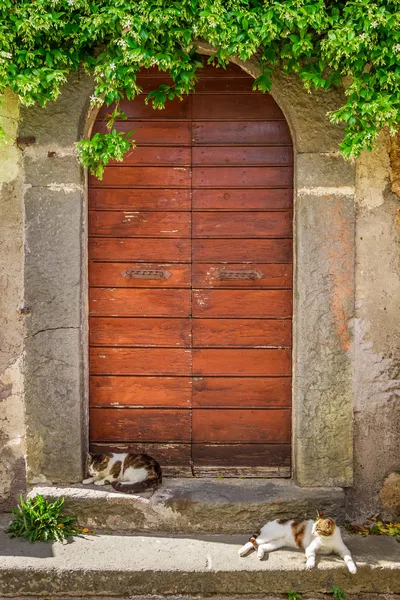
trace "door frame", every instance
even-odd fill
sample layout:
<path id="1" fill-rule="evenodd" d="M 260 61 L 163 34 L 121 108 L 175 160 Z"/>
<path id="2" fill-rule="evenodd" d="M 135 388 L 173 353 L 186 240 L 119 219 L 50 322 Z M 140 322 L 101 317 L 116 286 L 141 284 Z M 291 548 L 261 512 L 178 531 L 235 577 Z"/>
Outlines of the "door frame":
<path id="1" fill-rule="evenodd" d="M 32 312 L 28 321 L 25 348 L 25 371 L 28 480 L 32 483 L 69 483 L 81 480 L 88 443 L 87 284 L 87 175 L 76 161 L 74 143 L 89 135 L 98 109 L 89 108 L 89 97 L 93 87 L 92 80 L 81 74 L 71 77 L 60 98 L 44 110 L 39 108 L 23 109 L 20 136 L 36 135 L 35 155 L 24 152 L 25 184 L 25 299 Z M 272 95 L 284 113 L 292 135 L 294 159 L 293 399 L 292 469 L 294 481 L 303 486 L 350 486 L 352 482 L 353 414 L 352 366 L 354 292 L 355 166 L 338 156 L 337 149 L 343 130 L 329 123 L 326 114 L 341 102 L 341 91 L 307 93 L 299 79 L 278 73 L 274 77 Z M 254 78 L 262 72 L 257 62 L 231 59 Z M 215 49 L 203 42 L 197 46 L 201 54 L 210 55 Z M 60 452 L 64 461 L 60 466 Z"/>

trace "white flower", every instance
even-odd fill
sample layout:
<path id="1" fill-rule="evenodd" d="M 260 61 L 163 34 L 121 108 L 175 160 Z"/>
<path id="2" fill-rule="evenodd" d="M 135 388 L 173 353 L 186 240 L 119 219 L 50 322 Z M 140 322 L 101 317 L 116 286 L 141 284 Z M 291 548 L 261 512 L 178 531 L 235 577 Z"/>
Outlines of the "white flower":
<path id="1" fill-rule="evenodd" d="M 373 21 L 371 24 L 371 25 L 372 28 L 376 28 L 378 26 L 378 22 L 377 21 Z"/>
<path id="2" fill-rule="evenodd" d="M 116 65 L 114 63 L 110 63 L 109 67 L 110 67 L 111 70 L 115 70 L 116 69 Z"/>
<path id="3" fill-rule="evenodd" d="M 94 105 L 101 105 L 103 104 L 103 100 L 99 97 L 94 95 L 91 95 L 90 98 L 91 104 Z"/>
<path id="4" fill-rule="evenodd" d="M 70 6 L 74 4 L 75 0 L 67 0 L 68 5 L 70 5 Z"/>
<path id="5" fill-rule="evenodd" d="M 393 46 L 393 51 L 397 53 L 399 53 L 400 51 L 400 44 L 397 44 Z"/>
<path id="6" fill-rule="evenodd" d="M 119 41 L 118 39 L 117 45 L 121 47 L 121 48 L 125 48 L 127 47 L 127 43 L 126 40 L 120 39 Z"/>
<path id="7" fill-rule="evenodd" d="M 364 41 L 367 37 L 367 34 L 366 33 L 362 33 L 359 37 L 360 37 L 360 39 Z"/>

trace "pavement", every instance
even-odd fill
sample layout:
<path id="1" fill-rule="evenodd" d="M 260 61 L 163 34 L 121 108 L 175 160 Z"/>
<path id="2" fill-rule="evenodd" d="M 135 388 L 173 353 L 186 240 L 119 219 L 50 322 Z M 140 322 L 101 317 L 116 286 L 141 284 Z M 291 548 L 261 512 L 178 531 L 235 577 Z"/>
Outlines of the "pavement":
<path id="1" fill-rule="evenodd" d="M 48 597 L 95 597 L 170 596 L 181 595 L 191 597 L 213 596 L 257 598 L 285 594 L 290 590 L 313 596 L 329 592 L 334 584 L 349 594 L 372 594 L 371 598 L 381 598 L 381 594 L 400 593 L 400 543 L 386 537 L 366 537 L 352 536 L 346 540 L 352 552 L 358 567 L 357 575 L 350 575 L 339 557 L 321 557 L 316 567 L 311 573 L 304 570 L 305 561 L 303 552 L 291 550 L 279 550 L 271 553 L 262 561 L 258 561 L 254 553 L 245 558 L 238 558 L 237 550 L 246 539 L 244 535 L 227 536 L 223 535 L 108 535 L 104 533 L 75 537 L 68 543 L 30 543 L 24 540 L 9 539 L 2 530 L 0 534 L 0 597 L 20 597 L 27 596 Z"/>

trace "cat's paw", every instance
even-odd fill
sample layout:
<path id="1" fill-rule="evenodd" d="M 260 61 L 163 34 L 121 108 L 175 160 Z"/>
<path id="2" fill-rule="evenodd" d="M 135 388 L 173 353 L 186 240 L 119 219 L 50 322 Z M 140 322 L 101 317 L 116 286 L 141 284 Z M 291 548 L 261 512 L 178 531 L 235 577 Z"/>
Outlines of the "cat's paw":
<path id="1" fill-rule="evenodd" d="M 238 555 L 241 557 L 247 556 L 246 555 L 249 551 L 244 547 L 243 547 L 238 550 Z"/>
<path id="2" fill-rule="evenodd" d="M 348 567 L 349 572 L 354 575 L 357 573 L 357 568 L 355 564 L 349 564 Z"/>
<path id="3" fill-rule="evenodd" d="M 264 550 L 260 548 L 258 548 L 257 552 L 257 556 L 258 560 L 262 560 L 264 558 L 264 554 L 265 554 Z"/>
<path id="4" fill-rule="evenodd" d="M 309 571 L 313 570 L 315 566 L 315 561 L 313 560 L 307 560 L 306 565 L 306 570 Z"/>
<path id="5" fill-rule="evenodd" d="M 93 483 L 93 478 L 89 477 L 91 478 L 87 478 L 82 481 L 82 484 L 87 485 Z"/>
<path id="6" fill-rule="evenodd" d="M 104 480 L 97 480 L 93 482 L 95 484 L 93 485 L 99 486 L 103 486 L 105 484 Z"/>

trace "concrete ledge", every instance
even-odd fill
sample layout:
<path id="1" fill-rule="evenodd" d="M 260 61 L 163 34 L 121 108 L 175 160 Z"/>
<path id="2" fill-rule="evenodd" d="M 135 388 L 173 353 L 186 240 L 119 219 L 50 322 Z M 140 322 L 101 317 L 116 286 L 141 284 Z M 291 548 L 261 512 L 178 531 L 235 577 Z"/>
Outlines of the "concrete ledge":
<path id="1" fill-rule="evenodd" d="M 82 536 L 67 544 L 32 544 L 18 540 L 9 540 L 3 533 L 0 537 L 0 593 L 4 596 L 97 596 L 174 595 L 207 596 L 218 595 L 243 597 L 285 593 L 290 589 L 303 593 L 327 593 L 335 583 L 348 593 L 394 593 L 400 590 L 400 546 L 394 539 L 351 537 L 348 542 L 358 566 L 358 575 L 350 576 L 341 560 L 335 557 L 321 557 L 316 569 L 311 572 L 304 571 L 305 559 L 303 552 L 281 550 L 271 553 L 266 560 L 258 561 L 254 554 L 242 559 L 237 554 L 238 547 L 245 541 L 246 536 L 132 536 Z"/>
<path id="2" fill-rule="evenodd" d="M 155 493 L 138 496 L 115 493 L 110 486 L 100 487 L 79 485 L 67 487 L 36 486 L 29 495 L 40 494 L 48 499 L 65 498 L 66 513 L 76 515 L 80 525 L 91 528 L 125 532 L 154 532 L 173 533 L 248 534 L 254 532 L 269 519 L 293 517 L 314 517 L 317 509 L 322 510 L 340 522 L 344 521 L 344 491 L 338 488 L 300 488 L 288 480 L 236 479 L 229 480 L 203 479 L 172 479 L 165 479 L 163 485 Z"/>

